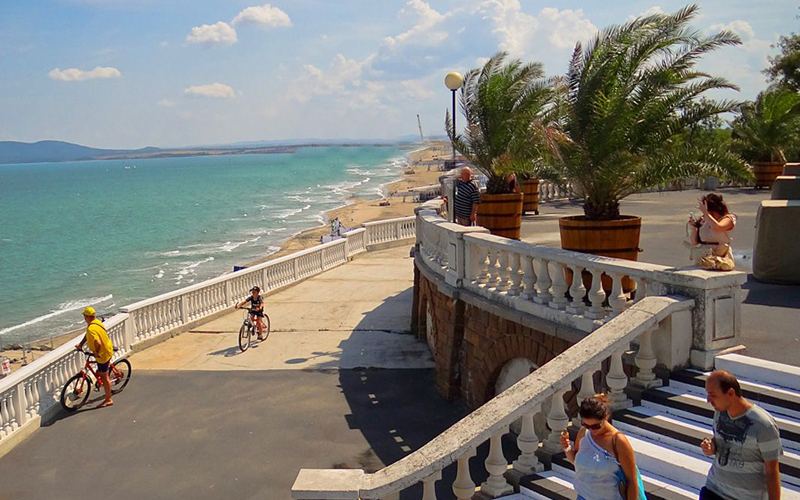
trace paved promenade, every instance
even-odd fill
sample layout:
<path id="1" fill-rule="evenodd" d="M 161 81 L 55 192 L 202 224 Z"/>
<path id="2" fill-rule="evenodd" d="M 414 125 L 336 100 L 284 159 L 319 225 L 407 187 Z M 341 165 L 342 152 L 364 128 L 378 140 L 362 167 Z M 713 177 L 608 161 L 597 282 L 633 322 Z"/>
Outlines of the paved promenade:
<path id="1" fill-rule="evenodd" d="M 0 459 L 0 500 L 67 498 L 111 494 L 117 499 L 289 499 L 291 485 L 300 468 L 362 468 L 375 471 L 417 449 L 468 413 L 462 403 L 446 403 L 435 392 L 431 357 L 426 345 L 405 332 L 409 327 L 413 276 L 410 245 L 364 255 L 347 264 L 266 298 L 266 307 L 272 319 L 273 332 L 267 341 L 240 354 L 236 339 L 243 312 L 238 311 L 133 356 L 133 379 L 111 409 L 93 410 L 99 399 L 74 415 L 62 415 Z"/>

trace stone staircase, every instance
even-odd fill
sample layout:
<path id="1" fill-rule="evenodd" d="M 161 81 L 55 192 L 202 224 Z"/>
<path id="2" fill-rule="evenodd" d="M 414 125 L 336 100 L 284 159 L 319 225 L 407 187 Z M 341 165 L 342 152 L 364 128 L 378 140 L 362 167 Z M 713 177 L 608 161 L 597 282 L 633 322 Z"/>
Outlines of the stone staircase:
<path id="1" fill-rule="evenodd" d="M 711 462 L 699 449 L 702 438 L 711 434 L 713 409 L 705 400 L 704 384 L 708 374 L 693 369 L 672 373 L 668 386 L 649 389 L 642 393 L 640 405 L 615 412 L 612 423 L 627 436 L 636 453 L 637 463 L 641 471 L 647 497 L 651 500 L 696 500 L 700 489 L 704 484 Z M 739 355 L 724 355 L 716 358 L 714 366 L 731 371 L 739 380 L 746 398 L 769 411 L 778 423 L 784 450 L 780 465 L 784 500 L 800 500 L 800 369 Z M 519 493 L 504 498 L 510 500 L 532 499 L 541 500 L 576 500 L 576 494 L 572 487 L 574 468 L 561 453 L 553 456 L 551 470 L 524 477 L 520 483 Z"/>

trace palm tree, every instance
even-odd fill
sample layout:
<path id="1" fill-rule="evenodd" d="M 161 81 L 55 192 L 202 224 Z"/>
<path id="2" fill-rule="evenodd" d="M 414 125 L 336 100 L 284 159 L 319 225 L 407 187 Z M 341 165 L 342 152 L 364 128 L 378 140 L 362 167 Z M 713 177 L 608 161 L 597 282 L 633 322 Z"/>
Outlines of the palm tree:
<path id="1" fill-rule="evenodd" d="M 453 135 L 450 114 L 446 114 L 446 129 L 454 148 L 488 178 L 487 194 L 503 194 L 508 192 L 506 177 L 509 173 L 529 173 L 542 166 L 542 148 L 538 146 L 540 134 L 533 125 L 549 120 L 549 113 L 553 112 L 552 99 L 554 94 L 552 80 L 545 79 L 542 63 L 523 64 L 518 58 L 504 64 L 507 54 L 501 51 L 488 60 L 481 69 L 472 69 L 465 74 L 460 100 L 461 109 L 465 117 L 464 134 Z"/>
<path id="2" fill-rule="evenodd" d="M 636 19 L 625 24 L 607 28 L 598 34 L 584 51 L 580 43 L 576 44 L 566 78 L 561 135 L 555 143 L 554 151 L 563 174 L 574 181 L 584 195 L 584 213 L 588 220 L 613 220 L 619 218 L 619 203 L 621 199 L 640 190 L 691 176 L 711 176 L 738 179 L 752 176 L 742 159 L 728 150 L 711 144 L 694 144 L 681 137 L 686 128 L 712 117 L 735 109 L 737 102 L 698 99 L 710 89 L 738 89 L 726 80 L 694 70 L 695 63 L 702 55 L 721 47 L 741 43 L 736 35 L 726 30 L 707 37 L 687 25 L 697 14 L 698 6 L 690 5 L 673 14 L 658 14 Z"/>
<path id="3" fill-rule="evenodd" d="M 800 123 L 800 94 L 787 88 L 779 88 L 773 90 L 760 93 L 755 102 L 745 102 L 740 109 L 741 114 L 731 124 L 733 131 L 734 143 L 748 160 L 757 161 L 786 163 L 785 149 L 797 144 L 800 134 L 798 130 Z"/>

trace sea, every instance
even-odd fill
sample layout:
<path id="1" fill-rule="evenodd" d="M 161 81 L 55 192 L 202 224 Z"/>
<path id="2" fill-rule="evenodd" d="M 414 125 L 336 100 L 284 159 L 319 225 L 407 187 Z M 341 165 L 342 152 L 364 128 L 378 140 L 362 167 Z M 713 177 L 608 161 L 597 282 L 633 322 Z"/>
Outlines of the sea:
<path id="1" fill-rule="evenodd" d="M 211 278 L 278 251 L 283 241 L 304 230 L 326 224 L 325 212 L 349 203 L 353 198 L 376 199 L 386 195 L 385 185 L 402 177 L 408 151 L 398 146 L 342 146 L 338 147 L 300 147 L 289 153 L 107 160 L 28 164 L 0 165 L 0 347 L 42 340 L 75 330 L 83 324 L 81 310 L 90 304 L 101 314 L 112 314 L 125 305 Z"/>

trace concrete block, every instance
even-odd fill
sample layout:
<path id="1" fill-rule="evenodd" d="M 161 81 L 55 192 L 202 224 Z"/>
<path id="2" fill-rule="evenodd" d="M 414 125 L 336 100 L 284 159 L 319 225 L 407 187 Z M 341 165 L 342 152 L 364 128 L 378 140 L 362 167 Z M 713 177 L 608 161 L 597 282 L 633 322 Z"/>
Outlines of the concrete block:
<path id="1" fill-rule="evenodd" d="M 786 176 L 800 176 L 800 163 L 786 163 L 784 166 L 783 175 Z"/>
<path id="2" fill-rule="evenodd" d="M 800 284 L 800 266 L 796 265 L 800 258 L 800 245 L 797 245 L 796 235 L 800 233 L 800 200 L 769 200 L 762 201 L 758 211 L 753 256 L 753 275 L 758 281 L 781 284 Z"/>
<path id="3" fill-rule="evenodd" d="M 654 330 L 651 337 L 654 351 L 657 359 L 657 364 L 665 367 L 671 371 L 685 367 L 689 364 L 692 341 L 692 319 L 691 310 L 675 312 L 668 318 L 660 323 L 658 328 Z"/>
<path id="4" fill-rule="evenodd" d="M 771 200 L 800 200 L 800 177 L 783 175 L 778 177 L 773 185 L 771 193 Z"/>
<path id="5" fill-rule="evenodd" d="M 292 487 L 292 498 L 299 500 L 358 500 L 360 486 L 365 474 L 363 470 L 351 470 L 343 469 L 321 470 L 301 469 Z"/>

